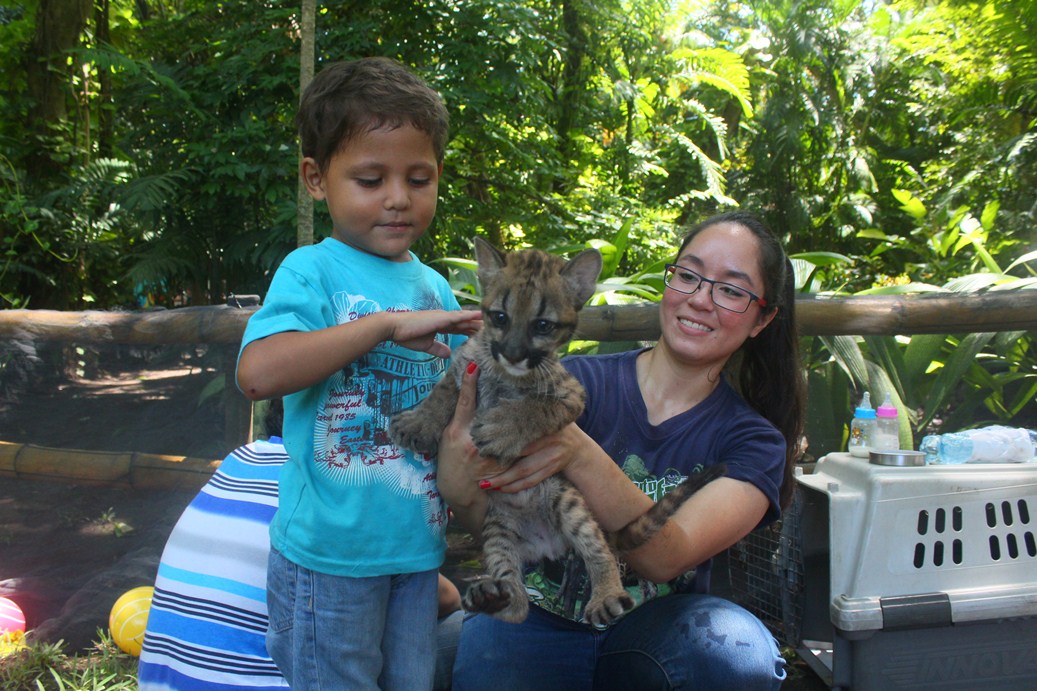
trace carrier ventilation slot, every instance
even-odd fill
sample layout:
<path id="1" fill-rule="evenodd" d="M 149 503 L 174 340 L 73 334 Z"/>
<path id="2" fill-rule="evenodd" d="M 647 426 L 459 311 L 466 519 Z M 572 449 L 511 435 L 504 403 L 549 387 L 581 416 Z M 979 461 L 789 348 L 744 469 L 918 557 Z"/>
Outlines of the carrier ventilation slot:
<path id="1" fill-rule="evenodd" d="M 919 536 L 935 535 L 941 538 L 932 543 L 931 557 L 931 566 L 959 565 L 964 562 L 963 541 L 951 535 L 963 531 L 963 511 L 961 507 L 956 506 L 948 509 L 941 507 L 932 512 L 924 509 L 919 511 L 917 522 L 917 532 Z M 915 544 L 913 564 L 918 570 L 926 565 L 927 555 L 927 544 L 921 541 Z"/>
<path id="2" fill-rule="evenodd" d="M 984 509 L 985 519 L 988 529 L 1001 529 L 1004 534 L 991 534 L 988 539 L 989 556 L 994 561 L 1037 558 L 1037 537 L 1031 525 L 1032 516 L 1027 498 L 986 503 Z M 912 563 L 919 570 L 927 565 L 937 567 L 963 564 L 964 558 L 963 540 L 955 536 L 964 530 L 962 507 L 942 508 L 932 511 L 925 509 L 919 511 L 916 528 L 919 537 L 929 537 L 931 544 L 922 541 L 916 542 Z M 1004 529 L 1012 529 L 1005 534 Z"/>
<path id="3" fill-rule="evenodd" d="M 1020 499 L 1015 502 L 1005 500 L 998 502 L 988 502 L 985 507 L 985 514 L 987 526 L 992 529 L 999 527 L 1006 528 L 1015 527 L 1019 532 L 1009 532 L 1003 536 L 991 535 L 988 542 L 991 560 L 998 561 L 1005 559 L 1014 560 L 1027 557 L 1032 558 L 1037 557 L 1037 539 L 1030 526 L 1031 514 L 1026 499 Z"/>

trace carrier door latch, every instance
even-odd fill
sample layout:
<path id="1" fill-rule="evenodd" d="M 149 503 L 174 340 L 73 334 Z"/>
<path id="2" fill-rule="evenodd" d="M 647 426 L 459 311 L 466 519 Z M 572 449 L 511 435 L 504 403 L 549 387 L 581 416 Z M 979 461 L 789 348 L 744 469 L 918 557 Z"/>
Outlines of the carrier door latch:
<path id="1" fill-rule="evenodd" d="M 949 596 L 944 592 L 918 594 L 884 597 L 880 598 L 883 626 L 883 630 L 890 630 L 950 626 L 953 622 Z"/>

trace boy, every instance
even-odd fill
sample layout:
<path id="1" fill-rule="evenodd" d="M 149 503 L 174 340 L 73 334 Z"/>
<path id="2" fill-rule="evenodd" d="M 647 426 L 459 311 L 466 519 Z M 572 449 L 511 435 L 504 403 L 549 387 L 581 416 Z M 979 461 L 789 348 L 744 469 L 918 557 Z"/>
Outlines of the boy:
<path id="1" fill-rule="evenodd" d="M 370 58 L 327 66 L 304 92 L 297 118 L 303 154 L 299 172 L 311 196 L 327 203 L 333 225 L 331 238 L 291 253 L 276 272 L 264 305 L 247 324 L 238 363 L 238 386 L 251 401 L 284 396 L 284 440 L 289 459 L 281 472 L 279 509 L 272 522 L 268 583 L 269 626 L 266 640 L 271 655 L 293 689 L 422 689 L 431 687 L 435 656 L 437 570 L 444 554 L 445 509 L 436 487 L 434 463 L 394 447 L 384 432 L 390 416 L 421 399 L 443 373 L 451 348 L 436 334 L 455 334 L 451 346 L 480 327 L 480 314 L 461 311 L 446 281 L 409 251 L 434 218 L 449 117 L 438 95 L 401 64 L 382 58 Z"/>
<path id="2" fill-rule="evenodd" d="M 265 635 L 268 619 L 265 594 L 270 521 L 277 507 L 277 489 L 280 470 L 287 459 L 281 437 L 283 411 L 280 398 L 272 400 L 262 425 L 270 440 L 255 441 L 232 451 L 182 514 L 170 534 L 161 556 L 138 669 L 139 691 L 277 691 L 290 688 L 266 650 Z M 436 690 L 449 691 L 456 640 L 460 633 L 460 593 L 451 581 L 440 574 L 438 580 Z"/>

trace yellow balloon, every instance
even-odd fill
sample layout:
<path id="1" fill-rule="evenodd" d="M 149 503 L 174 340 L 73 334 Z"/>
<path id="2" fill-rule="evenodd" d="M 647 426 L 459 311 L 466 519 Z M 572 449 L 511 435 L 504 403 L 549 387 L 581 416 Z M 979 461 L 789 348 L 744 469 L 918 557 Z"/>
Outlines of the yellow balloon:
<path id="1" fill-rule="evenodd" d="M 115 642 L 122 651 L 133 656 L 139 656 L 142 648 L 146 626 L 154 591 L 153 586 L 142 586 L 130 590 L 118 598 L 112 608 L 109 619 L 109 626 L 112 637 Z"/>

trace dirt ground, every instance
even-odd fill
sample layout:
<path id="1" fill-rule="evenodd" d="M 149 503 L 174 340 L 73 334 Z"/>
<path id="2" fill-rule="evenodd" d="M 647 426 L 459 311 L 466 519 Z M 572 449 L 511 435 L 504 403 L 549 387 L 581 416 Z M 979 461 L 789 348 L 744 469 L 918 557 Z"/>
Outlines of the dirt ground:
<path id="1" fill-rule="evenodd" d="M 48 641 L 62 639 L 75 648 L 88 648 L 96 638 L 96 628 L 106 627 L 110 598 L 136 586 L 151 584 L 166 537 L 195 491 L 140 490 L 121 487 L 80 485 L 65 482 L 1 478 L 0 493 L 0 595 L 16 601 L 26 614 L 27 626 Z M 0 441 L 65 449 L 120 452 L 128 451 L 221 458 L 223 433 L 218 396 L 205 397 L 203 393 L 218 374 L 180 352 L 124 350 L 82 354 L 76 366 L 91 370 L 90 377 L 67 373 L 49 363 L 68 360 L 53 351 L 36 351 L 30 359 L 8 357 L 0 384 Z"/>

